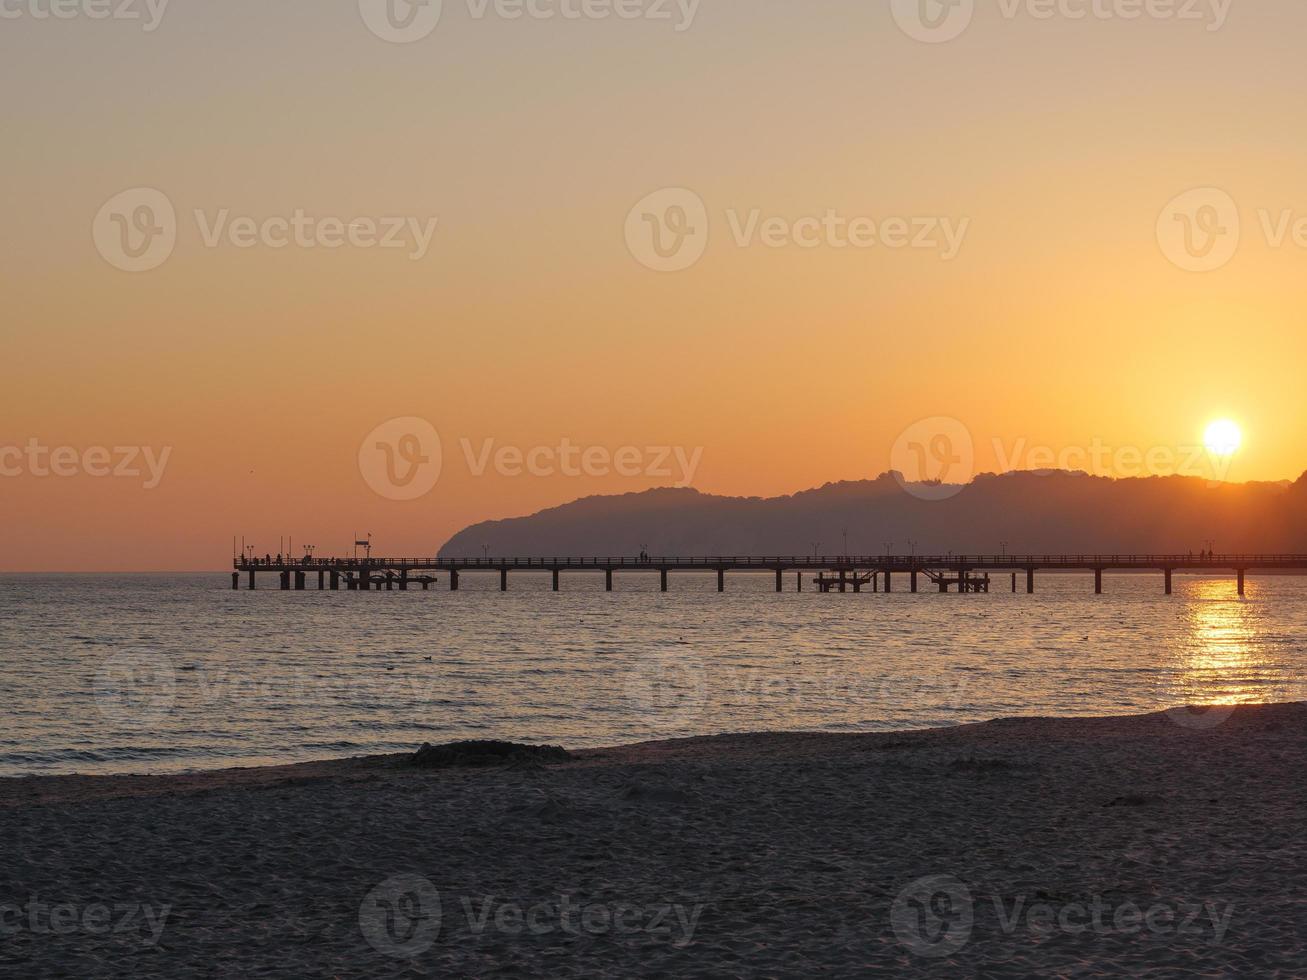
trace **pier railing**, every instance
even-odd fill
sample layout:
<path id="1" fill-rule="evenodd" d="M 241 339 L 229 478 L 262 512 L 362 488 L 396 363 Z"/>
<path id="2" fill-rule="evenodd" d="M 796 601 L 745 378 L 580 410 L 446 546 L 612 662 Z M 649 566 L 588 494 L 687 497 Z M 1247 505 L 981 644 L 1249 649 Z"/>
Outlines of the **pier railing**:
<path id="1" fill-rule="evenodd" d="M 1172 594 L 1175 571 L 1235 571 L 1240 595 L 1245 594 L 1245 580 L 1249 571 L 1307 572 L 1307 554 L 1202 553 L 1134 554 L 986 554 L 822 556 L 739 556 L 489 557 L 394 558 L 373 556 L 343 558 L 244 556 L 234 558 L 232 588 L 239 588 L 242 573 L 253 591 L 259 572 L 278 573 L 281 589 L 305 590 L 308 573 L 317 572 L 319 589 L 370 590 L 374 587 L 405 591 L 416 581 L 424 591 L 436 582 L 434 573 L 446 573 L 450 589 L 457 591 L 462 573 L 498 572 L 501 591 L 507 591 L 510 571 L 551 572 L 554 591 L 559 591 L 562 572 L 603 572 L 607 591 L 612 591 L 616 572 L 657 572 L 664 592 L 671 572 L 716 572 L 718 591 L 724 591 L 727 572 L 774 572 L 777 592 L 783 591 L 783 574 L 797 572 L 796 588 L 802 590 L 804 572 L 834 572 L 836 579 L 823 578 L 818 584 L 822 591 L 860 591 L 869 574 L 873 591 L 892 592 L 895 574 L 908 574 L 911 592 L 918 592 L 918 577 L 924 575 L 944 593 L 952 586 L 960 592 L 989 591 L 989 574 L 1011 572 L 1013 592 L 1017 591 L 1019 573 L 1024 573 L 1026 592 L 1034 593 L 1036 571 L 1093 571 L 1096 593 L 1103 593 L 1103 574 L 1110 571 L 1159 571 L 1164 574 L 1166 594 Z M 975 573 L 985 576 L 983 589 L 976 583 Z"/>
<path id="2" fill-rule="evenodd" d="M 355 558 L 295 558 L 274 556 L 233 559 L 235 569 L 348 569 L 357 567 L 423 570 L 474 570 L 580 568 L 592 569 L 619 568 L 647 570 L 663 567 L 683 569 L 773 570 L 777 568 L 911 568 L 972 566 L 978 568 L 1023 570 L 1032 566 L 1041 569 L 1071 568 L 1084 570 L 1121 568 L 1206 567 L 1221 569 L 1267 567 L 1307 567 L 1307 555 L 1246 553 L 1200 555 L 1175 553 L 1139 554 L 1079 553 L 1075 554 L 1014 554 L 741 556 L 481 557 L 396 558 L 375 556 Z"/>

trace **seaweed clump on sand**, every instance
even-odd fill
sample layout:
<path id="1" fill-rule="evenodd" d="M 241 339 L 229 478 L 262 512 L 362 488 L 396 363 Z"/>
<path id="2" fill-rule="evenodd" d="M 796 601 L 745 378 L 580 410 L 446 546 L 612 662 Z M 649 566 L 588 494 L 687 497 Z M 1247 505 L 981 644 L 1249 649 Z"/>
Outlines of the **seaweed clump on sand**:
<path id="1" fill-rule="evenodd" d="M 559 746 L 539 746 L 492 740 L 471 740 L 435 745 L 426 742 L 410 759 L 410 764 L 419 768 L 429 769 L 526 765 L 539 765 L 568 762 L 573 756 Z"/>

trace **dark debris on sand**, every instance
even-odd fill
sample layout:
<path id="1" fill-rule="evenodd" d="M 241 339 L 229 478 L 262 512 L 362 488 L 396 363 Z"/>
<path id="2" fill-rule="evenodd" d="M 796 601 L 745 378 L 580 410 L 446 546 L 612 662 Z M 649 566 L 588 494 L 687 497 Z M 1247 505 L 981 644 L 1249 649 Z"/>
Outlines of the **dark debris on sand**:
<path id="1" fill-rule="evenodd" d="M 410 759 L 410 764 L 419 768 L 430 769 L 527 765 L 568 762 L 573 756 L 559 746 L 537 746 L 496 740 L 471 740 L 435 745 L 426 742 Z"/>

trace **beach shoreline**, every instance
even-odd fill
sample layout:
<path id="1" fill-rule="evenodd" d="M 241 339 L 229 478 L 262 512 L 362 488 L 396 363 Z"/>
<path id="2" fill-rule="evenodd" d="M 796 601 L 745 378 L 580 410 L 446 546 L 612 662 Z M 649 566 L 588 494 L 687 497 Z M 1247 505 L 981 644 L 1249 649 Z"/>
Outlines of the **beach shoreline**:
<path id="1" fill-rule="evenodd" d="M 0 779 L 0 832 L 10 844 L 0 891 L 3 960 L 35 976 L 72 972 L 181 976 L 221 971 L 270 975 L 516 974 L 535 975 L 793 975 L 806 972 L 953 975 L 1270 973 L 1300 969 L 1307 927 L 1307 851 L 1299 839 L 1307 748 L 1307 704 L 1294 703 L 1097 718 L 1014 718 L 941 729 L 877 733 L 720 735 L 577 751 L 565 763 L 426 770 L 393 755 L 175 775 L 30 776 Z M 93 930 L 100 909 L 137 905 L 136 929 Z M 32 914 L 33 895 L 44 909 L 67 908 L 63 930 Z"/>
<path id="2" fill-rule="evenodd" d="M 1169 726 L 1194 732 L 1219 729 L 1231 720 L 1236 727 L 1247 724 L 1252 712 L 1277 712 L 1302 706 L 1307 713 L 1307 702 L 1181 707 L 1144 714 L 1066 716 L 1009 716 L 951 726 L 859 732 L 787 731 L 733 732 L 652 740 L 601 747 L 569 750 L 570 761 L 551 764 L 551 769 L 601 765 L 607 763 L 648 764 L 715 755 L 724 757 L 754 754 L 795 754 L 846 743 L 845 748 L 866 751 L 888 740 L 895 747 L 906 738 L 923 745 L 957 739 L 961 744 L 1044 735 L 1060 738 L 1117 738 L 1148 734 L 1168 734 Z M 64 803 L 230 789 L 254 789 L 333 780 L 350 781 L 384 773 L 413 772 L 409 764 L 412 752 L 361 755 L 252 766 L 229 766 L 161 773 L 73 773 L 0 776 L 0 808 L 37 804 Z"/>

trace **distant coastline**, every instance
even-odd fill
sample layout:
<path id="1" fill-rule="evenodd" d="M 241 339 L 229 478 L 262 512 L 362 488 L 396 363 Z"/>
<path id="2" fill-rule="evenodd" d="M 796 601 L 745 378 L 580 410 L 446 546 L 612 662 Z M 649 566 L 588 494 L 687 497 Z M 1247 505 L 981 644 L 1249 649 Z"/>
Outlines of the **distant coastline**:
<path id="1" fill-rule="evenodd" d="M 1307 473 L 1295 482 L 1214 483 L 1197 477 L 1109 478 L 1062 471 L 983 474 L 940 495 L 938 484 L 912 484 L 893 471 L 871 480 L 830 484 L 817 489 L 771 498 L 715 496 L 690 489 L 662 489 L 622 495 L 587 497 L 528 516 L 480 522 L 454 534 L 439 550 L 440 557 L 588 555 L 625 555 L 642 550 L 664 555 L 810 555 L 815 545 L 824 554 L 884 554 L 887 544 L 906 554 L 910 545 L 919 554 L 996 554 L 1004 547 L 1009 553 L 1040 554 L 1184 553 L 1212 549 L 1226 553 L 1307 553 Z"/>

